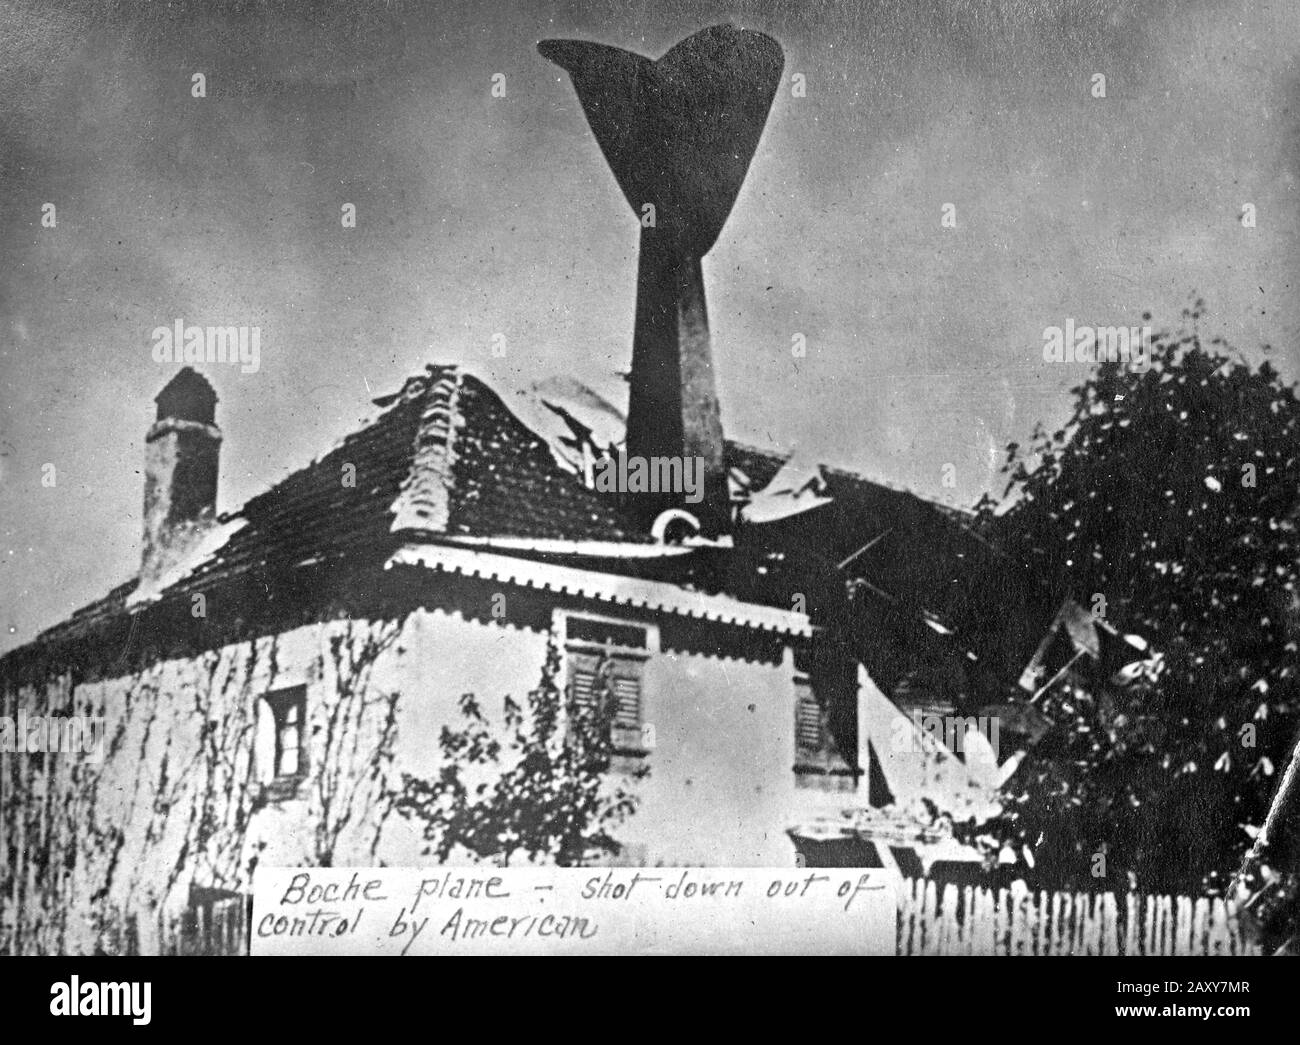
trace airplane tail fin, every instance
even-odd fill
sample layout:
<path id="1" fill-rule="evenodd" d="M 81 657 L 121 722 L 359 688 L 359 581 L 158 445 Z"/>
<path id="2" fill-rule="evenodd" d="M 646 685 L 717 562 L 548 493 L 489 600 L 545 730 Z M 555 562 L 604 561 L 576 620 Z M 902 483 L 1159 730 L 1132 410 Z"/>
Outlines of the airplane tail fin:
<path id="1" fill-rule="evenodd" d="M 589 124 L 626 198 L 639 219 L 645 219 L 647 203 L 654 206 L 654 226 L 644 226 L 643 243 L 656 244 L 680 257 L 701 257 L 712 247 L 736 199 L 765 124 L 782 73 L 783 55 L 779 43 L 762 33 L 723 25 L 703 30 L 680 42 L 656 61 L 616 47 L 576 40 L 545 40 L 538 44 L 539 52 L 569 73 Z"/>

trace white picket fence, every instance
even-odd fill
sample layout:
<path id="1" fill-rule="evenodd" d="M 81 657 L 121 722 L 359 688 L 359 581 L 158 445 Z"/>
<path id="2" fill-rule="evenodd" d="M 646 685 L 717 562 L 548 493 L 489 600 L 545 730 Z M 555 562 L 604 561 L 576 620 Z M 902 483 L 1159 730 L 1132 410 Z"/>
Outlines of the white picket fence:
<path id="1" fill-rule="evenodd" d="M 994 890 L 948 885 L 940 891 L 932 880 L 905 879 L 899 891 L 897 951 L 898 955 L 1258 955 L 1260 949 L 1244 937 L 1233 905 L 1219 898 L 1127 894 L 1118 900 L 1114 894 L 1032 892 L 1023 888 Z"/>

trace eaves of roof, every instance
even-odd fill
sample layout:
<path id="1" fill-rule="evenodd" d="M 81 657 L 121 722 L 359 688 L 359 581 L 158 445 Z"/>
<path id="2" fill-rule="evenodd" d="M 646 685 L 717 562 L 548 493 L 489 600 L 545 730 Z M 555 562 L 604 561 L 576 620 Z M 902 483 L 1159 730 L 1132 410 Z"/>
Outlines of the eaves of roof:
<path id="1" fill-rule="evenodd" d="M 414 566 L 559 594 L 565 594 L 632 608 L 649 610 L 797 637 L 812 637 L 813 628 L 807 614 L 742 601 L 723 594 L 706 594 L 661 581 L 599 572 L 434 543 L 413 543 L 401 545 L 387 561 L 386 567 Z"/>

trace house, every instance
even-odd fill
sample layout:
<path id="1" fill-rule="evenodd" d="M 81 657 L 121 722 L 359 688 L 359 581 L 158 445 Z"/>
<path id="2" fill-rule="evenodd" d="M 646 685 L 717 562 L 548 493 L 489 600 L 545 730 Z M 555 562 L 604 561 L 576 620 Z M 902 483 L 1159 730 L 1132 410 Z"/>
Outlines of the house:
<path id="1" fill-rule="evenodd" d="M 908 705 L 940 690 L 964 703 L 993 693 L 1036 633 L 1012 607 L 1030 602 L 1027 583 L 954 512 L 878 482 L 725 440 L 713 377 L 701 263 L 735 200 L 781 76 L 780 46 L 756 32 L 718 26 L 686 39 L 658 62 L 577 41 L 547 41 L 541 52 L 569 71 L 634 213 L 657 198 L 663 224 L 644 225 L 627 415 L 575 383 L 506 397 L 463 368 L 434 364 L 376 403 L 378 415 L 327 453 L 230 513 L 217 512 L 221 438 L 213 388 L 188 366 L 164 385 L 147 439 L 141 557 L 137 575 L 0 661 L 0 715 L 88 716 L 107 724 L 102 763 L 59 752 L 0 756 L 2 950 L 74 951 L 109 945 L 130 925 L 140 950 L 157 949 L 157 915 L 248 890 L 255 866 L 424 863 L 420 831 L 392 811 L 404 775 L 437 774 L 440 730 L 460 721 L 460 696 L 471 690 L 489 711 L 537 686 L 549 650 L 558 651 L 564 692 L 594 693 L 598 668 L 614 691 L 616 764 L 638 796 L 637 810 L 618 830 L 619 860 L 637 864 L 787 866 L 796 858 L 787 829 L 849 807 L 886 805 L 977 788 L 962 760 L 926 744 L 895 744 Z M 643 165 L 605 104 L 645 110 L 635 123 L 652 153 L 667 141 L 677 165 Z M 648 485 L 599 482 L 624 455 L 658 477 Z M 684 83 L 700 93 L 691 106 L 668 104 Z M 703 470 L 695 497 L 683 480 L 694 462 Z M 684 61 L 705 71 L 685 81 L 673 71 Z"/>
<path id="2" fill-rule="evenodd" d="M 625 861 L 668 864 L 789 865 L 789 824 L 869 799 L 872 739 L 861 729 L 884 698 L 856 651 L 874 639 L 842 637 L 873 620 L 864 601 L 849 597 L 859 579 L 883 605 L 890 584 L 915 600 L 921 584 L 901 574 L 899 548 L 928 536 L 966 537 L 955 520 L 910 495 L 825 469 L 814 507 L 744 526 L 744 513 L 783 471 L 781 457 L 726 443 L 738 525 L 721 539 L 673 535 L 623 510 L 621 497 L 597 493 L 484 382 L 456 367 L 432 366 L 380 401 L 376 419 L 235 512 L 218 516 L 215 499 L 221 438 L 211 386 L 187 367 L 163 388 L 147 439 L 141 564 L 138 576 L 0 660 L 4 713 L 102 715 L 108 726 L 102 765 L 59 755 L 4 758 L 5 898 L 28 932 L 48 941 L 92 930 L 107 909 L 156 910 L 200 888 L 246 889 L 255 864 L 421 863 L 420 840 L 411 824 L 391 815 L 386 796 L 405 773 L 434 773 L 438 731 L 457 720 L 457 698 L 472 689 L 490 710 L 507 694 L 519 699 L 537 683 L 548 642 L 562 647 L 566 681 L 582 685 L 597 650 L 614 657 L 629 762 L 648 765 L 637 811 L 619 835 Z M 876 527 L 893 529 L 888 571 L 859 554 L 855 572 L 835 568 Z M 913 557 L 930 573 L 942 554 Z"/>

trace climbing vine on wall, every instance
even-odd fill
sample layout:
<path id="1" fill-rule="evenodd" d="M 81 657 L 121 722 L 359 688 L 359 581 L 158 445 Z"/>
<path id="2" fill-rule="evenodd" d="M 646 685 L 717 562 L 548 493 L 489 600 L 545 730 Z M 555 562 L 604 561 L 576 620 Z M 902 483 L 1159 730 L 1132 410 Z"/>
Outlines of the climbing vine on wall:
<path id="1" fill-rule="evenodd" d="M 93 951 L 158 950 L 160 934 L 184 912 L 192 886 L 246 893 L 264 844 L 252 827 L 268 801 L 256 760 L 258 699 L 280 681 L 283 636 L 269 636 L 215 649 L 190 659 L 156 662 L 120 678 L 76 684 L 71 674 L 50 675 L 42 684 L 4 685 L 0 712 L 101 717 L 106 723 L 102 764 L 73 753 L 0 755 L 0 953 L 72 953 Z M 313 625 L 319 648 L 308 674 L 314 683 L 308 718 L 312 756 L 301 818 L 307 836 L 294 860 L 328 866 L 342 855 L 363 862 L 373 857 L 391 802 L 387 777 L 396 738 L 398 694 L 375 687 L 375 667 L 401 636 L 404 621 L 341 621 Z"/>

